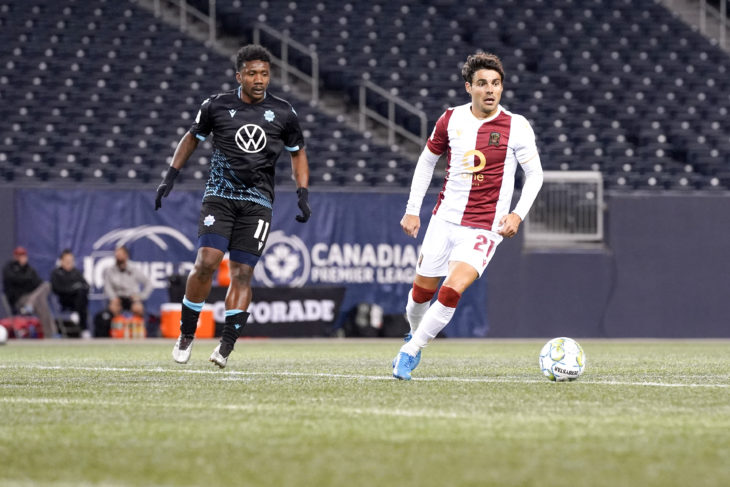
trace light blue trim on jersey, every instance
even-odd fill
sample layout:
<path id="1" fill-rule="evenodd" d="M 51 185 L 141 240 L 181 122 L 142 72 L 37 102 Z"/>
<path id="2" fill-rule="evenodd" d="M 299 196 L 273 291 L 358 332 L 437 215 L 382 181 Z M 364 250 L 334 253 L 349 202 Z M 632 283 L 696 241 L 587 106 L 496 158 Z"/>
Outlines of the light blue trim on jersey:
<path id="1" fill-rule="evenodd" d="M 287 151 L 292 152 L 300 150 L 300 148 L 298 145 L 293 147 L 284 146 L 284 147 Z"/>
<path id="2" fill-rule="evenodd" d="M 187 297 L 183 297 L 182 304 L 196 312 L 200 312 L 203 308 L 205 301 L 199 303 L 195 303 L 187 299 Z"/>
<path id="3" fill-rule="evenodd" d="M 227 317 L 240 313 L 241 313 L 245 310 L 235 309 L 231 309 L 233 310 L 226 310 L 225 312 L 225 316 Z"/>
<path id="4" fill-rule="evenodd" d="M 202 141 L 205 141 L 206 139 L 206 137 L 199 134 L 195 134 L 195 137 Z"/>

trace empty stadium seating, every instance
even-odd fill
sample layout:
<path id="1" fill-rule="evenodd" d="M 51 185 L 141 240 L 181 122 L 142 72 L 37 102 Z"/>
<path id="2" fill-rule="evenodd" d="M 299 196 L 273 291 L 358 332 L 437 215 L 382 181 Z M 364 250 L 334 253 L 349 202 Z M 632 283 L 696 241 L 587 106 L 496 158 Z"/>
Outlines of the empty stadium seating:
<path id="1" fill-rule="evenodd" d="M 468 102 L 459 72 L 466 55 L 480 48 L 501 55 L 507 73 L 502 105 L 529 118 L 536 132 L 544 167 L 553 170 L 601 170 L 608 188 L 620 190 L 730 190 L 730 92 L 727 88 L 729 57 L 658 4 L 625 0 L 497 0 L 487 3 L 477 0 L 396 0 L 367 2 L 268 0 L 259 1 L 217 0 L 218 23 L 226 33 L 248 39 L 254 22 L 265 22 L 318 51 L 324 88 L 338 92 L 354 103 L 360 79 L 368 78 L 427 112 L 431 126 L 445 107 Z M 159 20 L 133 2 L 121 1 L 0 0 L 0 114 L 7 124 L 0 140 L 0 180 L 18 183 L 99 181 L 146 183 L 157 180 L 204 97 L 235 84 L 231 62 Z M 408 186 L 414 160 L 376 142 L 302 101 L 285 94 L 298 111 L 307 138 L 314 185 L 399 187 Z M 192 159 L 182 179 L 192 181 L 208 176 L 203 152 Z M 283 160 L 276 177 L 280 183 L 290 182 L 290 171 Z M 413 127 L 416 121 L 402 115 L 402 124 Z M 189 2 L 205 11 L 207 0 Z M 307 63 L 290 53 L 293 64 Z M 283 91 L 273 82 L 271 92 Z"/>

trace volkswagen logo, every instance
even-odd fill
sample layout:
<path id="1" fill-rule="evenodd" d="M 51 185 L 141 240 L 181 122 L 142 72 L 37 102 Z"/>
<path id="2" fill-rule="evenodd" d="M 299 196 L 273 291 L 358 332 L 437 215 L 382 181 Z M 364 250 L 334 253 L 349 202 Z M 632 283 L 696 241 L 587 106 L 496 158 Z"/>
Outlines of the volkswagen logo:
<path id="1" fill-rule="evenodd" d="M 238 147 L 243 151 L 247 153 L 256 153 L 261 151 L 266 145 L 267 140 L 264 130 L 259 126 L 255 124 L 246 124 L 239 128 L 235 136 L 235 141 Z"/>

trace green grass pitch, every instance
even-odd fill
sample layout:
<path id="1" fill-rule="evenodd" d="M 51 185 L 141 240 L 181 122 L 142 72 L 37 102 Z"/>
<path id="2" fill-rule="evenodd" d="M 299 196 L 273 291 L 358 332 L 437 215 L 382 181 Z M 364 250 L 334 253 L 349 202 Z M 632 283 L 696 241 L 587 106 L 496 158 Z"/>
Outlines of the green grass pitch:
<path id="1" fill-rule="evenodd" d="M 178 365 L 171 360 L 172 341 L 13 341 L 0 348 L 0 486 L 8 486 L 390 486 L 730 486 L 730 341 L 579 340 L 587 355 L 587 370 L 577 382 L 553 384 L 541 376 L 536 359 L 545 340 L 443 340 L 428 347 L 411 383 L 392 379 L 389 364 L 402 342 L 393 340 L 241 340 L 224 371 L 206 361 L 216 342 L 197 340 L 189 364 Z"/>

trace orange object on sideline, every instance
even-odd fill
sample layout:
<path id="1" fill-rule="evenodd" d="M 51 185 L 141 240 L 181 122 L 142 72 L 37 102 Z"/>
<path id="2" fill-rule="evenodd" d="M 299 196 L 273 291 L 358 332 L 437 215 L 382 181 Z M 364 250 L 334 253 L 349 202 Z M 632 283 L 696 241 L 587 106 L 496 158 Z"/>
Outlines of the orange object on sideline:
<path id="1" fill-rule="evenodd" d="M 125 312 L 119 315 L 114 316 L 111 321 L 110 337 L 119 339 L 142 338 L 146 338 L 146 330 L 144 321 L 142 317 Z"/>
<path id="2" fill-rule="evenodd" d="M 218 269 L 217 280 L 219 286 L 223 287 L 227 287 L 230 285 L 231 277 L 230 279 L 229 258 L 224 258 L 221 262 Z"/>
<path id="3" fill-rule="evenodd" d="M 180 333 L 180 324 L 182 303 L 163 303 L 161 307 L 160 331 L 162 336 L 168 338 L 177 338 Z M 204 306 L 199 316 L 197 328 L 195 334 L 196 338 L 213 338 L 215 335 L 215 322 L 212 307 Z"/>

